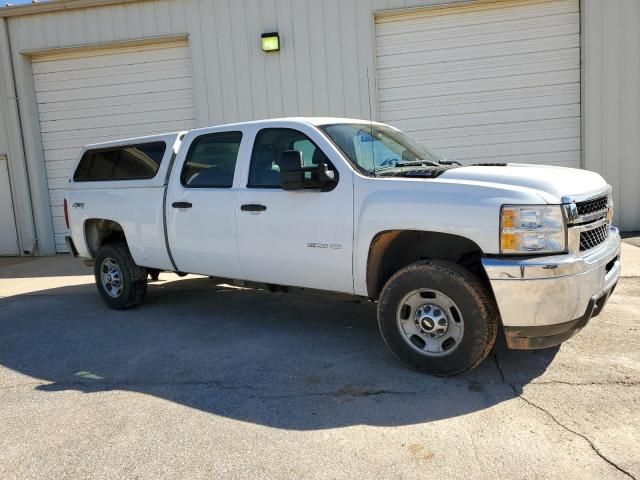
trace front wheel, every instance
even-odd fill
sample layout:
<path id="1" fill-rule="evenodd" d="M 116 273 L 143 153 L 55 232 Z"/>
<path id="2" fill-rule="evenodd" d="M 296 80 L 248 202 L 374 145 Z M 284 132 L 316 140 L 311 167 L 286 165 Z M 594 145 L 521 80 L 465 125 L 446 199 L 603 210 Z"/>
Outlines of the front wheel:
<path id="1" fill-rule="evenodd" d="M 147 273 L 146 269 L 135 264 L 126 243 L 111 243 L 102 246 L 97 253 L 94 269 L 96 284 L 99 292 L 108 307 L 115 309 L 126 309 L 139 305 L 145 299 L 147 288 Z"/>
<path id="2" fill-rule="evenodd" d="M 498 315 L 494 300 L 484 285 L 473 274 L 456 264 L 440 261 L 423 261 L 405 267 L 392 276 L 383 288 L 378 305 L 378 323 L 383 338 L 394 354 L 405 364 L 420 371 L 436 375 L 455 375 L 471 369 L 477 365 L 487 356 L 495 341 L 498 329 Z"/>

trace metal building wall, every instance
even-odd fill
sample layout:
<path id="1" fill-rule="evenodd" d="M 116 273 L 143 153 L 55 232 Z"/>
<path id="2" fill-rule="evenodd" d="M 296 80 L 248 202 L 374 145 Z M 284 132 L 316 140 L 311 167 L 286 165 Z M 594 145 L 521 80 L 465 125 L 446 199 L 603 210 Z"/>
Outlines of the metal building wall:
<path id="1" fill-rule="evenodd" d="M 33 219 L 31 192 L 23 148 L 14 83 L 13 72 L 10 67 L 11 61 L 10 57 L 9 42 L 6 21 L 3 17 L 0 22 L 0 154 L 6 155 L 10 181 L 12 189 L 12 197 L 20 254 L 31 254 L 34 250 L 36 243 L 36 232 Z"/>
<path id="2" fill-rule="evenodd" d="M 199 126 L 252 119 L 290 115 L 323 115 L 369 117 L 369 93 L 375 118 L 376 114 L 374 12 L 455 3 L 450 0 L 147 0 L 100 7 L 90 7 L 7 18 L 29 176 L 34 217 L 40 254 L 53 254 L 55 250 L 42 148 L 29 53 L 77 46 L 142 40 L 170 35 L 188 34 L 197 104 L 196 121 Z M 625 229 L 640 229 L 640 210 L 637 191 L 631 187 L 637 178 L 640 121 L 638 114 L 638 68 L 639 2 L 635 0 L 582 0 L 584 153 L 583 166 L 602 172 L 615 187 L 620 223 Z M 260 48 L 260 33 L 279 30 L 282 40 L 282 52 L 264 55 Z M 17 124 L 7 127 L 11 139 L 20 138 Z M 367 88 L 367 69 L 371 89 Z M 8 102 L 2 101 L 0 108 L 5 108 Z M 41 5 L 30 8 L 49 8 Z"/>
<path id="3" fill-rule="evenodd" d="M 582 0 L 583 50 L 583 167 L 601 173 L 614 187 L 614 197 L 616 212 L 615 222 L 625 230 L 640 230 L 640 4 L 639 0 Z"/>
<path id="4" fill-rule="evenodd" d="M 33 211 L 38 237 L 38 253 L 46 255 L 55 253 L 55 247 L 31 65 L 29 54 L 69 47 L 132 41 L 175 35 L 188 34 L 191 54 L 195 94 L 197 99 L 196 120 L 199 126 L 262 118 L 295 115 L 369 116 L 369 93 L 367 89 L 367 70 L 369 70 L 371 99 L 374 117 L 376 108 L 373 11 L 423 6 L 446 3 L 438 0 L 148 0 L 90 8 L 69 9 L 7 18 L 21 116 L 25 150 L 29 170 Z M 277 54 L 264 54 L 260 47 L 260 33 L 280 31 L 283 50 Z"/>

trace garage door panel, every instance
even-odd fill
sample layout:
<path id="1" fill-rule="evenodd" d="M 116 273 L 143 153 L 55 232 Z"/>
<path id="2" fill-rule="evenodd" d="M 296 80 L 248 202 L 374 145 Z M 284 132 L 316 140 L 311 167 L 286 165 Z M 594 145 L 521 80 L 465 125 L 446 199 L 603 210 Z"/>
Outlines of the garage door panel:
<path id="1" fill-rule="evenodd" d="M 479 155 L 469 158 L 464 159 L 464 163 L 468 165 L 476 163 L 519 163 L 540 164 L 575 168 L 576 163 L 580 163 L 580 149 L 573 151 L 535 154 L 495 156 L 497 155 Z M 450 158 L 455 158 L 451 156 Z"/>
<path id="2" fill-rule="evenodd" d="M 425 18 L 431 17 L 431 28 L 448 28 L 474 24 L 490 24 L 494 22 L 517 19 L 526 20 L 530 18 L 538 18 L 564 14 L 578 11 L 577 3 L 558 2 L 554 0 L 531 0 L 527 2 L 519 1 L 504 2 L 496 8 L 496 4 L 479 4 L 472 7 L 465 5 L 456 6 L 452 4 L 449 8 L 434 10 L 425 10 L 421 12 L 410 12 L 393 16 L 382 16 L 376 19 L 377 26 L 380 32 L 386 34 L 392 34 L 404 31 L 424 29 Z M 471 11 L 475 14 L 464 16 L 459 14 Z M 510 7 L 514 6 L 520 7 L 516 9 Z"/>
<path id="3" fill-rule="evenodd" d="M 500 78 L 511 76 L 516 68 L 519 76 L 526 76 L 547 73 L 554 73 L 563 70 L 580 69 L 579 58 L 575 55 L 568 59 L 563 59 L 524 63 L 516 65 L 494 67 L 489 65 L 483 68 L 470 69 L 464 72 L 454 71 L 446 73 L 439 72 L 415 74 L 410 68 L 405 76 L 396 75 L 390 78 L 380 77 L 379 87 L 382 91 L 387 88 L 410 87 L 414 86 L 421 87 L 443 83 L 461 81 L 468 83 L 472 80 L 478 80 Z M 426 70 L 424 67 L 419 69 Z"/>
<path id="4" fill-rule="evenodd" d="M 534 108 L 553 107 L 564 105 L 576 105 L 580 103 L 580 95 L 578 93 L 571 95 L 552 95 L 529 98 L 513 98 L 501 100 L 470 103 L 471 104 L 455 104 L 439 106 L 435 106 L 426 108 L 422 107 L 414 109 L 404 109 L 399 111 L 395 111 L 387 117 L 387 121 L 423 120 L 422 119 L 448 115 L 460 115 L 480 113 L 501 112 L 512 110 L 518 110 Z"/>
<path id="5" fill-rule="evenodd" d="M 512 122 L 521 122 L 529 120 L 543 120 L 553 118 L 574 118 L 579 119 L 580 113 L 580 105 L 564 105 L 549 107 L 532 108 L 516 110 L 511 110 L 499 112 L 491 112 L 474 114 L 452 115 L 444 115 L 419 119 L 399 120 L 394 122 L 394 125 L 410 133 L 419 132 L 426 129 L 437 128 L 473 127 L 479 125 L 504 124 L 508 124 Z"/>
<path id="6" fill-rule="evenodd" d="M 152 92 L 142 94 L 128 95 L 122 95 L 115 97 L 96 98 L 75 100 L 65 100 L 57 102 L 50 102 L 39 105 L 39 114 L 47 113 L 99 109 L 107 107 L 128 106 L 147 103 L 154 103 L 158 101 L 184 100 L 187 99 L 194 101 L 193 94 L 193 90 L 189 88 L 184 89 L 171 90 L 158 93 Z"/>
<path id="7" fill-rule="evenodd" d="M 52 171 L 55 169 L 62 169 L 66 168 L 68 172 L 74 165 L 77 161 L 79 153 L 79 150 L 73 149 L 68 150 L 73 153 L 68 155 L 62 160 L 54 160 L 56 161 L 47 160 L 47 156 L 45 152 L 45 168 L 47 172 Z"/>
<path id="8" fill-rule="evenodd" d="M 75 148 L 70 148 L 68 149 L 48 149 L 43 151 L 44 155 L 45 162 L 45 166 L 48 166 L 58 161 L 67 161 L 71 158 L 76 156 L 78 153 Z"/>
<path id="9" fill-rule="evenodd" d="M 41 92 L 37 92 L 39 96 L 39 102 L 45 103 L 52 102 L 58 102 L 70 100 L 117 97 L 124 95 L 134 95 L 155 92 L 155 93 L 183 89 L 190 89 L 192 82 L 191 76 L 181 76 L 180 78 L 156 79 L 145 82 L 129 83 L 117 83 L 117 80 L 111 85 L 96 87 L 92 87 L 69 89 L 62 89 L 55 91 Z"/>
<path id="10" fill-rule="evenodd" d="M 446 148 L 452 148 L 470 146 L 476 148 L 480 147 L 521 142 L 542 141 L 557 139 L 574 139 L 580 135 L 580 125 L 578 121 L 574 121 L 574 126 L 564 126 L 559 128 L 545 129 L 539 129 L 523 131 L 504 131 L 499 133 L 479 135 L 471 135 L 456 137 L 430 139 L 426 139 L 425 143 L 439 151 Z"/>
<path id="11" fill-rule="evenodd" d="M 144 123 L 150 123 L 165 120 L 187 120 L 195 118 L 195 109 L 194 107 L 169 110 L 135 113 L 124 113 L 120 115 L 106 115 L 101 117 L 87 118 L 77 118 L 66 120 L 41 121 L 41 129 L 43 133 L 60 132 L 73 132 L 81 129 L 85 131 L 93 131 L 97 129 L 102 129 L 115 126 L 134 126 Z"/>
<path id="12" fill-rule="evenodd" d="M 52 219 L 54 229 L 61 230 L 65 229 L 66 227 L 64 216 L 53 216 Z"/>
<path id="13" fill-rule="evenodd" d="M 124 65 L 139 65 L 151 61 L 159 61 L 183 58 L 189 58 L 189 51 L 183 42 L 172 46 L 156 45 L 150 45 L 142 47 L 132 47 L 120 49 L 97 50 L 89 52 L 79 52 L 72 54 L 49 55 L 33 58 L 32 63 L 33 74 L 80 71 L 92 68 L 120 67 Z M 140 51 L 144 51 L 144 55 L 140 55 Z"/>
<path id="14" fill-rule="evenodd" d="M 49 112 L 44 112 L 40 114 L 41 121 L 56 121 L 76 119 L 88 119 L 97 118 L 114 115 L 135 114 L 150 112 L 161 112 L 166 110 L 195 108 L 195 103 L 193 98 L 189 97 L 173 100 L 164 100 L 163 95 L 157 95 L 158 100 L 144 103 L 140 103 L 87 108 Z"/>
<path id="15" fill-rule="evenodd" d="M 50 203 L 57 205 L 54 207 L 52 207 L 52 215 L 57 215 L 64 216 L 63 207 L 63 203 L 65 190 L 61 188 L 57 189 L 51 189 L 49 193 L 50 197 Z"/>
<path id="16" fill-rule="evenodd" d="M 122 75 L 129 75 L 133 72 L 131 65 L 122 65 L 118 66 L 106 67 L 103 66 L 77 70 L 34 74 L 34 83 L 45 90 L 47 84 L 53 84 L 62 80 L 69 81 L 85 80 L 90 81 L 97 78 L 104 78 L 105 76 Z M 156 72 L 162 70 L 187 69 L 190 65 L 190 59 L 186 57 L 176 59 L 147 61 L 147 62 L 136 64 L 135 72 L 140 73 Z"/>
<path id="17" fill-rule="evenodd" d="M 449 157 L 462 160 L 478 157 L 478 147 L 482 146 L 483 156 L 494 157 L 512 155 L 524 155 L 575 151 L 580 149 L 580 139 L 575 138 L 547 139 L 528 141 L 514 141 L 507 143 L 499 143 L 480 145 L 453 147 L 445 148 L 439 151 Z"/>
<path id="18" fill-rule="evenodd" d="M 70 176 L 69 172 L 70 172 L 76 162 L 72 160 L 67 161 L 53 162 L 55 164 L 46 164 L 46 174 L 48 179 L 58 178 L 62 178 L 68 180 Z"/>
<path id="19" fill-rule="evenodd" d="M 541 63 L 570 62 L 579 57 L 579 49 L 575 47 L 566 49 L 560 49 L 552 51 L 535 52 L 525 56 L 519 55 L 501 55 L 468 60 L 458 60 L 450 59 L 440 62 L 431 62 L 427 64 L 419 64 L 398 68 L 379 68 L 378 73 L 379 81 L 388 81 L 404 77 L 441 74 L 465 73 L 481 70 L 500 67 L 510 67 Z"/>
<path id="20" fill-rule="evenodd" d="M 534 40 L 546 39 L 578 33 L 579 29 L 577 22 L 579 16 L 575 15 L 575 22 L 571 23 L 527 29 L 514 24 L 510 30 L 498 32 L 485 28 L 474 34 L 463 35 L 461 31 L 444 36 L 439 30 L 428 34 L 420 34 L 402 35 L 377 51 L 379 56 L 393 55 L 400 46 L 406 54 L 421 52 L 426 46 L 428 50 L 454 50 L 472 47 L 484 47 L 511 42 L 525 43 Z"/>
<path id="21" fill-rule="evenodd" d="M 56 251 L 60 253 L 64 253 L 68 252 L 65 241 L 65 234 L 55 234 L 54 237 L 55 241 Z"/>
<path id="22" fill-rule="evenodd" d="M 503 135 L 533 132 L 539 132 L 544 135 L 545 132 L 572 128 L 580 129 L 580 118 L 573 117 L 532 121 L 500 123 L 485 125 L 464 126 L 458 127 L 434 128 L 427 130 L 416 131 L 412 134 L 414 138 L 429 145 L 435 144 L 437 142 L 446 142 L 451 143 L 462 140 L 467 137 L 475 137 L 475 145 L 490 144 L 503 141 Z"/>
<path id="23" fill-rule="evenodd" d="M 165 47 L 158 45 L 103 51 L 76 52 L 66 55 L 57 54 L 50 57 L 40 57 L 34 60 L 33 66 L 36 95 L 56 247 L 61 253 L 67 250 L 63 239 L 66 233 L 63 216 L 64 190 L 83 146 L 87 144 L 179 130 L 186 130 L 195 127 L 195 104 L 187 43 L 179 45 L 174 44 Z"/>
<path id="24" fill-rule="evenodd" d="M 440 8 L 376 18 L 376 48 L 379 119 L 391 123 L 440 150 L 451 158 L 467 161 L 521 161 L 580 166 L 580 52 L 578 0 L 500 2 Z"/>
<path id="25" fill-rule="evenodd" d="M 401 68 L 428 63 L 446 62 L 456 58 L 456 61 L 475 60 L 494 57 L 500 57 L 506 55 L 524 55 L 539 52 L 554 52 L 560 49 L 579 48 L 579 37 L 577 33 L 550 38 L 543 38 L 531 40 L 524 42 L 517 41 L 502 43 L 494 43 L 490 45 L 474 46 L 455 48 L 444 48 L 435 49 L 425 47 L 423 54 L 429 53 L 428 59 L 423 55 L 418 55 L 414 52 L 408 53 L 403 49 L 398 49 L 397 54 L 377 56 L 377 65 L 379 69 L 392 68 Z"/>
<path id="26" fill-rule="evenodd" d="M 66 178 L 56 178 L 48 180 L 48 185 L 50 190 L 57 189 L 65 189 L 67 185 L 68 181 L 68 177 Z M 52 208 L 54 207 L 61 206 L 61 204 L 59 205 L 53 205 L 52 203 Z"/>
<path id="27" fill-rule="evenodd" d="M 491 32 L 500 35 L 516 34 L 525 29 L 536 31 L 546 28 L 572 28 L 578 20 L 579 12 L 575 11 L 569 11 L 565 13 L 554 15 L 545 15 L 543 24 L 539 16 L 532 16 L 499 20 L 486 16 L 484 22 L 478 20 L 465 24 L 452 21 L 446 23 L 442 22 L 435 24 L 428 30 L 418 28 L 386 29 L 383 23 L 377 31 L 377 35 L 390 37 L 385 44 L 389 48 L 407 41 L 416 42 L 426 42 L 447 39 L 452 40 L 483 35 Z"/>
<path id="28" fill-rule="evenodd" d="M 53 92 L 61 90 L 80 89 L 91 89 L 95 87 L 119 85 L 153 81 L 158 77 L 158 71 L 141 72 L 137 71 L 126 74 L 119 74 L 112 76 L 108 76 L 80 79 L 67 79 L 63 82 L 59 80 L 55 81 L 42 81 L 35 84 L 35 88 L 41 92 Z M 185 70 L 182 66 L 181 68 L 166 68 L 162 69 L 162 78 L 166 80 L 170 78 L 185 78 Z"/>
<path id="29" fill-rule="evenodd" d="M 172 120 L 163 122 L 151 123 L 143 126 L 143 129 L 133 131 L 130 125 L 117 126 L 95 130 L 88 130 L 65 132 L 63 135 L 58 132 L 46 132 L 42 134 L 43 143 L 46 142 L 47 149 L 66 148 L 81 147 L 90 143 L 97 143 L 136 136 L 156 134 L 165 132 L 191 128 L 181 121 L 176 122 Z"/>
<path id="30" fill-rule="evenodd" d="M 579 84 L 575 77 L 580 74 L 578 68 L 553 72 L 548 72 L 525 75 L 514 74 L 509 76 L 497 77 L 489 79 L 479 79 L 475 81 L 460 80 L 435 84 L 427 86 L 401 86 L 394 88 L 390 87 L 379 89 L 379 95 L 380 101 L 385 101 L 415 99 L 434 96 L 444 96 L 448 94 L 480 93 L 488 91 L 500 91 L 506 89 L 517 89 L 531 87 L 573 83 Z"/>
<path id="31" fill-rule="evenodd" d="M 517 99 L 536 99 L 540 97 L 565 95 L 574 98 L 580 98 L 580 85 L 576 83 L 520 88 L 482 92 L 475 92 L 468 94 L 445 95 L 406 100 L 397 100 L 379 103 L 379 110 L 388 118 L 395 115 L 399 118 L 410 118 L 424 114 L 425 109 L 429 108 L 447 106 L 454 107 L 468 105 L 471 109 L 475 103 L 487 103 Z M 416 111 L 420 115 L 414 115 Z"/>

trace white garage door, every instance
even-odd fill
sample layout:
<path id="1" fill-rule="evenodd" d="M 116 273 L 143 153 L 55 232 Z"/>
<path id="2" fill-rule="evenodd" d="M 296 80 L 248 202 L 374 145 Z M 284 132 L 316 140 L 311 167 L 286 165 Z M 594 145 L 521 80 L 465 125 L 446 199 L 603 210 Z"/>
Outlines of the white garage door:
<path id="1" fill-rule="evenodd" d="M 188 45 L 184 42 L 170 44 L 79 52 L 71 54 L 33 58 L 33 73 L 42 137 L 56 244 L 58 252 L 67 251 L 64 239 L 66 231 L 63 214 L 63 192 L 80 150 L 86 144 L 117 139 L 193 128 L 195 124 L 195 107 Z"/>
<path id="2" fill-rule="evenodd" d="M 526 0 L 449 7 L 376 19 L 377 74 L 380 119 L 405 130 L 450 158 L 469 163 L 504 162 L 525 162 L 580 167 L 580 68 L 578 0 L 537 1 Z"/>

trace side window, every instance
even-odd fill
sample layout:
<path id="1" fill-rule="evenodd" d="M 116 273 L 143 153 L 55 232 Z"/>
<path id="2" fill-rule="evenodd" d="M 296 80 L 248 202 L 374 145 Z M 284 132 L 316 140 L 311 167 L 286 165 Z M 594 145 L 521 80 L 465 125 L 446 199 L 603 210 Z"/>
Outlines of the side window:
<path id="1" fill-rule="evenodd" d="M 186 159 L 181 172 L 181 182 L 183 186 L 191 188 L 228 188 L 232 186 L 237 158 L 242 137 L 242 132 L 222 132 L 203 135 L 195 139 L 190 146 Z"/>
<path id="2" fill-rule="evenodd" d="M 93 181 L 108 181 L 129 180 L 150 179 L 156 175 L 166 150 L 166 145 L 163 141 L 150 143 L 106 148 L 86 151 L 83 156 L 74 174 L 74 181 L 78 182 Z"/>
<path id="3" fill-rule="evenodd" d="M 279 164 L 279 159 L 283 152 L 291 150 L 302 151 L 304 166 L 311 166 L 315 164 L 326 163 L 333 170 L 331 163 L 319 147 L 303 133 L 292 129 L 278 128 L 280 129 L 264 129 L 259 132 L 256 138 L 253 150 L 250 168 L 248 187 L 261 188 L 280 188 L 281 184 Z"/>

